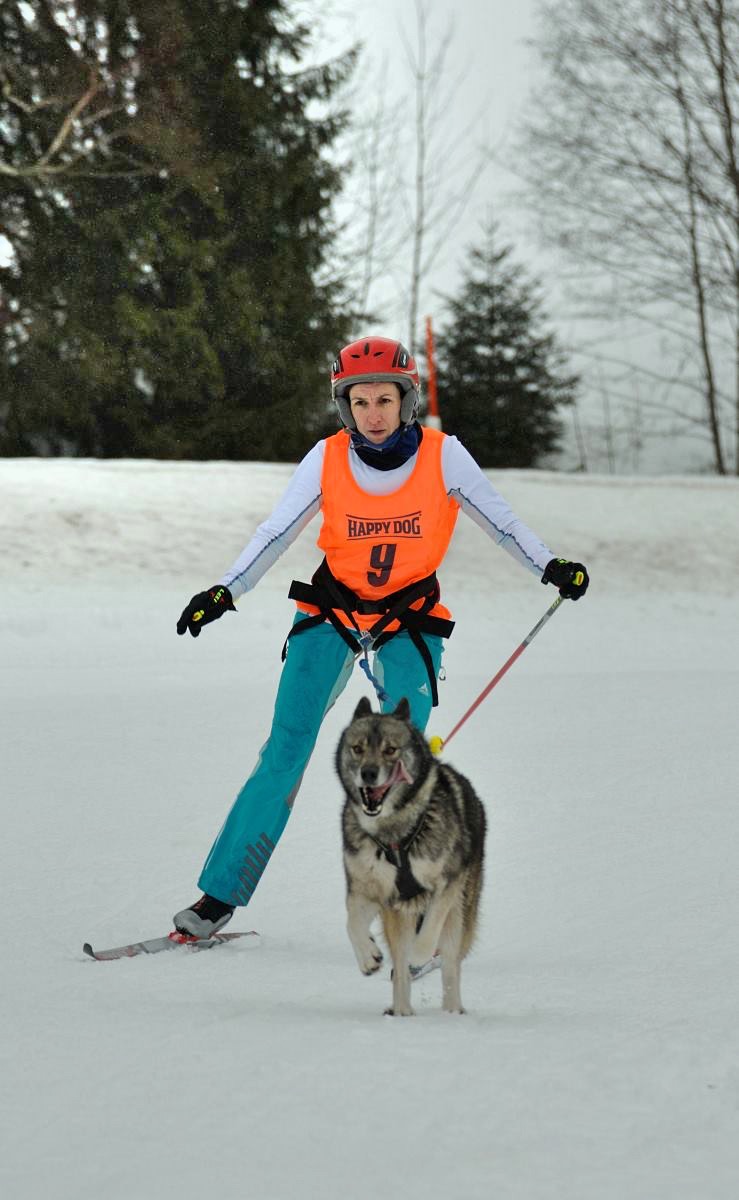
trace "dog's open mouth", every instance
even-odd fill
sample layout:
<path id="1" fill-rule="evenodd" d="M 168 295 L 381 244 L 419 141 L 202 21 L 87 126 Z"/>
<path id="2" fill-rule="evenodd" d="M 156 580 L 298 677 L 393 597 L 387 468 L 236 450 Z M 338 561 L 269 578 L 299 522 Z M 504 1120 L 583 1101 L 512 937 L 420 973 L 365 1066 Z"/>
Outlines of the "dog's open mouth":
<path id="1" fill-rule="evenodd" d="M 392 787 L 398 782 L 413 783 L 413 779 L 408 773 L 400 758 L 396 763 L 389 777 L 383 784 L 370 787 L 363 787 L 359 789 L 363 810 L 367 816 L 377 816 L 381 810 L 385 797 Z"/>

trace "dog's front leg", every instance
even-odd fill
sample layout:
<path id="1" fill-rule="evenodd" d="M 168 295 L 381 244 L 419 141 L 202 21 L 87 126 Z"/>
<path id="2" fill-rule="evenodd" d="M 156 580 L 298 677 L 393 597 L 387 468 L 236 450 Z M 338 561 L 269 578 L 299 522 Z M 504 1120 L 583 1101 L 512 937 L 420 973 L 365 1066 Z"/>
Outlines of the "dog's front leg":
<path id="1" fill-rule="evenodd" d="M 380 967 L 383 960 L 383 954 L 370 932 L 371 923 L 379 911 L 379 905 L 360 894 L 353 892 L 350 887 L 347 893 L 346 903 L 347 907 L 347 932 L 355 953 L 360 970 L 365 975 L 374 974 Z"/>
<path id="2" fill-rule="evenodd" d="M 393 967 L 393 1001 L 392 1008 L 386 1010 L 386 1015 L 403 1016 L 413 1015 L 411 1004 L 410 950 L 415 930 L 414 917 L 403 911 L 384 909 L 382 915 L 384 933 L 391 952 Z"/>
<path id="3" fill-rule="evenodd" d="M 449 888 L 444 891 L 433 895 L 429 902 L 420 928 L 412 944 L 410 961 L 413 966 L 421 966 L 429 960 L 437 951 L 441 933 L 454 900 L 454 896 Z"/>

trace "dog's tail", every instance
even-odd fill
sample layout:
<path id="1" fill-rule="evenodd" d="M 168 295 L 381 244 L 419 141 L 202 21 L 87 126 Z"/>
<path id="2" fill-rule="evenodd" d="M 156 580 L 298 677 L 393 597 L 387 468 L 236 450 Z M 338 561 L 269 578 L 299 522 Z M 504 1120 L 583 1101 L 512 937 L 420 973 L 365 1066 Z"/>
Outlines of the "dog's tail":
<path id="1" fill-rule="evenodd" d="M 462 901 L 463 924 L 460 957 L 465 958 L 471 949 L 475 939 L 477 930 L 479 905 L 482 888 L 483 876 L 482 862 L 478 862 L 471 867 L 464 886 Z"/>

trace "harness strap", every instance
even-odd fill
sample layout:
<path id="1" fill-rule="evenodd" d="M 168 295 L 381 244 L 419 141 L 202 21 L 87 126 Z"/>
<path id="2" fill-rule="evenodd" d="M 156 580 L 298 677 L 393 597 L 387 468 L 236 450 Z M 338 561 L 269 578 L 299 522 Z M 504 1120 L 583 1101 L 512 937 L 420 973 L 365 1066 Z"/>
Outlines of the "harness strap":
<path id="1" fill-rule="evenodd" d="M 288 633 L 281 652 L 281 661 L 285 661 L 288 645 L 290 638 L 311 628 L 323 623 L 327 620 L 332 624 L 334 628 L 355 655 L 362 653 L 362 646 L 336 615 L 333 609 L 322 609 L 319 613 L 312 615 L 307 615 L 299 621 L 294 624 Z"/>
<path id="2" fill-rule="evenodd" d="M 407 626 L 407 631 L 411 640 L 423 659 L 428 674 L 432 698 L 432 707 L 438 706 L 439 700 L 437 682 L 432 658 L 427 645 L 417 628 L 415 628 L 409 623 Z"/>
<path id="3" fill-rule="evenodd" d="M 387 626 L 395 620 L 401 620 L 411 611 L 420 615 L 426 615 L 437 602 L 440 594 L 440 589 L 434 572 L 433 574 L 401 591 L 393 594 L 387 598 L 388 602 L 392 601 L 393 597 L 397 597 L 390 607 L 378 621 L 373 624 L 369 632 L 373 640 L 383 633 Z M 423 598 L 424 603 L 419 610 L 411 610 L 411 605 L 418 600 Z"/>
<path id="4" fill-rule="evenodd" d="M 333 606 L 340 609 L 353 620 L 354 614 L 366 615 L 389 614 L 398 604 L 404 608 L 422 597 L 430 597 L 429 609 L 439 600 L 439 590 L 435 572 L 420 580 L 385 596 L 368 599 L 359 596 L 334 576 L 324 558 L 312 577 L 310 584 L 293 579 L 288 594 L 289 598 L 316 605 L 325 604 L 325 592 L 329 593 Z"/>
<path id="5" fill-rule="evenodd" d="M 426 890 L 419 884 L 412 872 L 409 859 L 410 848 L 418 836 L 426 818 L 425 811 L 415 828 L 408 837 L 400 842 L 387 845 L 371 834 L 367 834 L 378 847 L 387 861 L 397 869 L 396 886 L 402 900 L 410 900 L 421 894 Z"/>
<path id="6" fill-rule="evenodd" d="M 369 669 L 367 654 L 370 645 L 379 648 L 402 630 L 406 631 L 421 656 L 428 674 L 432 698 L 432 707 L 438 705 L 438 688 L 431 654 L 421 634 L 425 632 L 449 638 L 455 623 L 447 619 L 428 615 L 439 599 L 439 587 L 435 572 L 423 579 L 387 595 L 370 600 L 361 598 L 334 576 L 324 558 L 309 584 L 293 579 L 288 594 L 289 598 L 316 606 L 320 612 L 305 617 L 293 625 L 284 643 L 281 657 L 284 662 L 290 637 L 328 620 L 356 656 L 364 653 L 367 673 L 383 702 L 388 696 L 379 689 Z M 379 615 L 368 631 L 356 637 L 353 631 L 357 626 L 356 615 Z M 338 612 L 343 613 L 351 626 L 351 630 L 340 619 Z M 399 630 L 388 630 L 386 626 L 398 621 Z M 424 600 L 419 609 L 410 608 L 417 600 Z"/>

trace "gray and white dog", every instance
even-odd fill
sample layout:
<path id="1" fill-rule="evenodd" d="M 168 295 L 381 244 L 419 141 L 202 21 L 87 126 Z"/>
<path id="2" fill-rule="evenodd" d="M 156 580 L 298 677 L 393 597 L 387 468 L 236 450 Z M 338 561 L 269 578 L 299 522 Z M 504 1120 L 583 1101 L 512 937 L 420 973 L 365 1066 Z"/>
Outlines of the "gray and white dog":
<path id="1" fill-rule="evenodd" d="M 389 1015 L 411 1015 L 411 966 L 422 965 L 438 950 L 441 957 L 443 1010 L 463 1013 L 460 989 L 461 962 L 471 947 L 475 933 L 482 882 L 486 822 L 484 808 L 468 780 L 451 767 L 435 760 L 422 733 L 411 722 L 408 700 L 402 699 L 392 714 L 375 714 L 366 698 L 361 699 L 336 751 L 336 768 L 346 794 L 342 817 L 343 855 L 347 886 L 348 933 L 361 971 L 368 975 L 378 971 L 384 956 L 371 933 L 372 921 L 379 913 L 393 963 L 393 1000 Z"/>

